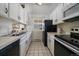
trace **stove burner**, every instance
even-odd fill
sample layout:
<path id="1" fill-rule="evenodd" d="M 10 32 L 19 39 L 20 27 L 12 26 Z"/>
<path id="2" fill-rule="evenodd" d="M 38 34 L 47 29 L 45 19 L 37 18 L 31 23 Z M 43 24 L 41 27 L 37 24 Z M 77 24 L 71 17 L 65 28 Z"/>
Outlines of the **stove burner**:
<path id="1" fill-rule="evenodd" d="M 79 47 L 79 40 L 71 37 L 70 35 L 56 35 L 58 36 L 54 36 L 61 39 L 75 46 Z"/>

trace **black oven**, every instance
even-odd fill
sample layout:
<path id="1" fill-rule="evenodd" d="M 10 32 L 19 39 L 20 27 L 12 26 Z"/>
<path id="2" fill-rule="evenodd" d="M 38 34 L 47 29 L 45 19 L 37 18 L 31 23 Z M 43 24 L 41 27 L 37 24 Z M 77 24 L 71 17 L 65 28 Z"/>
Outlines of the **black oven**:
<path id="1" fill-rule="evenodd" d="M 60 42 L 56 41 L 56 39 L 55 37 L 54 44 L 54 56 L 79 56 L 77 54 L 70 50 L 62 44 Z"/>

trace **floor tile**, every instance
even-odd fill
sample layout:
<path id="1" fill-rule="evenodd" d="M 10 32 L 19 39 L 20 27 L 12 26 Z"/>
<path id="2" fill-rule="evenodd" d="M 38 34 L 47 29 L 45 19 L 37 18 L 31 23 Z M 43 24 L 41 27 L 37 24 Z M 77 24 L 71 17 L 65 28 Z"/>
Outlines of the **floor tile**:
<path id="1" fill-rule="evenodd" d="M 36 42 L 32 42 L 26 55 L 27 56 L 51 56 L 51 54 L 46 46 L 45 48 L 43 44 L 41 41 L 34 41 Z"/>

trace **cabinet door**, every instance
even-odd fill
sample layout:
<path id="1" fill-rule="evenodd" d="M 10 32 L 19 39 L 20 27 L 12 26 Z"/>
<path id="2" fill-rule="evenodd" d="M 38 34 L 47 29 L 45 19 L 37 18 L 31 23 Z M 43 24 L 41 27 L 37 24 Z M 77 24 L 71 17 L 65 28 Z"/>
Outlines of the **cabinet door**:
<path id="1" fill-rule="evenodd" d="M 27 15 L 26 17 L 26 11 L 24 7 L 23 12 L 23 21 L 25 25 L 26 23 L 26 19 Z"/>
<path id="2" fill-rule="evenodd" d="M 53 56 L 54 54 L 54 37 L 52 38 L 51 36 L 51 42 L 50 44 L 51 48 L 51 52 Z"/>
<path id="3" fill-rule="evenodd" d="M 28 42 L 26 36 L 25 36 L 21 38 L 20 49 L 20 54 L 21 56 L 25 56 L 28 48 Z"/>
<path id="4" fill-rule="evenodd" d="M 0 15 L 3 16 L 8 16 L 8 3 L 0 3 Z"/>
<path id="5" fill-rule="evenodd" d="M 56 8 L 50 15 L 50 19 L 53 20 L 53 24 L 57 23 L 56 22 Z"/>
<path id="6" fill-rule="evenodd" d="M 9 10 L 8 11 L 9 7 L 8 8 L 9 4 L 7 3 L 5 3 L 4 8 L 5 8 L 4 13 L 5 11 L 6 16 L 8 16 Z"/>
<path id="7" fill-rule="evenodd" d="M 71 18 L 73 22 L 75 17 L 76 19 L 74 20 L 78 20 L 78 18 L 77 18 L 79 15 L 79 4 L 77 3 L 73 3 L 75 4 L 70 4 L 66 7 L 65 7 L 63 11 L 64 13 L 64 19 L 63 20 L 71 21 L 70 20 Z"/>
<path id="8" fill-rule="evenodd" d="M 20 22 L 25 23 L 23 22 L 24 18 L 23 19 L 24 16 L 24 11 L 22 7 L 21 8 L 21 4 L 19 7 L 20 9 L 19 10 Z"/>
<path id="9" fill-rule="evenodd" d="M 0 3 L 0 9 L 1 11 L 5 11 L 5 4 L 4 3 Z"/>
<path id="10" fill-rule="evenodd" d="M 18 20 L 18 16 L 19 10 L 18 3 L 10 3 L 9 6 L 9 17 L 15 20 Z"/>
<path id="11" fill-rule="evenodd" d="M 25 56 L 26 52 L 26 42 L 24 42 L 24 43 L 20 45 L 20 54 L 21 56 Z"/>
<path id="12" fill-rule="evenodd" d="M 53 21 L 53 24 L 56 24 L 57 20 L 56 17 L 57 11 L 56 8 L 53 12 L 52 16 L 53 18 L 52 17 Z"/>
<path id="13" fill-rule="evenodd" d="M 57 20 L 57 24 L 62 22 L 63 16 L 63 4 L 62 3 L 58 5 L 57 10 L 57 17 L 56 15 Z"/>
<path id="14" fill-rule="evenodd" d="M 50 40 L 50 35 L 48 33 L 47 38 L 47 45 L 50 50 L 50 42 L 49 44 Z"/>
<path id="15" fill-rule="evenodd" d="M 58 24 L 62 22 L 63 17 L 63 13 L 62 8 L 63 8 L 63 4 L 61 4 L 63 3 L 59 4 L 53 12 L 53 17 L 52 15 L 53 19 L 53 24 Z"/>
<path id="16" fill-rule="evenodd" d="M 76 4 L 78 3 L 63 3 L 64 10 L 66 10 L 70 8 Z"/>

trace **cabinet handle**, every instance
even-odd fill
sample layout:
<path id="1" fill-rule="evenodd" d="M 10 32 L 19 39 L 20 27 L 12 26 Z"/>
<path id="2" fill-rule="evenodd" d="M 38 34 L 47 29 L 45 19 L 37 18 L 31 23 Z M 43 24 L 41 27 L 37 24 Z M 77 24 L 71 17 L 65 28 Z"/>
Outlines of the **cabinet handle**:
<path id="1" fill-rule="evenodd" d="M 5 9 L 5 13 L 7 14 L 8 13 L 8 9 L 6 7 Z"/>

